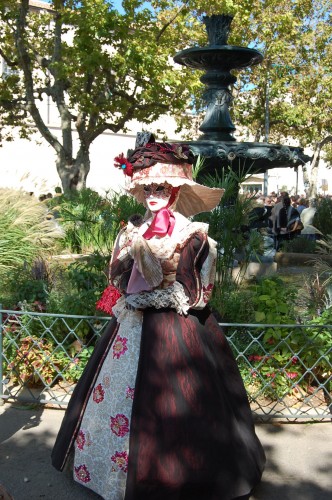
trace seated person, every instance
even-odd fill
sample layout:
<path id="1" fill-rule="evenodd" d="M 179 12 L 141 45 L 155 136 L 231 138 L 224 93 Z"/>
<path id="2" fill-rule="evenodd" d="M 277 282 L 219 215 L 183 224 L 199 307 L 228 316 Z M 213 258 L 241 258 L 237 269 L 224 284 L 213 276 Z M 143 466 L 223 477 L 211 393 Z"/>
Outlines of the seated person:
<path id="1" fill-rule="evenodd" d="M 277 236 L 277 250 L 279 250 L 281 243 L 284 241 L 290 240 L 301 234 L 301 229 L 303 226 L 301 222 L 300 215 L 298 211 L 291 205 L 291 201 L 289 197 L 283 197 L 283 207 L 279 210 L 278 220 L 279 232 Z"/>

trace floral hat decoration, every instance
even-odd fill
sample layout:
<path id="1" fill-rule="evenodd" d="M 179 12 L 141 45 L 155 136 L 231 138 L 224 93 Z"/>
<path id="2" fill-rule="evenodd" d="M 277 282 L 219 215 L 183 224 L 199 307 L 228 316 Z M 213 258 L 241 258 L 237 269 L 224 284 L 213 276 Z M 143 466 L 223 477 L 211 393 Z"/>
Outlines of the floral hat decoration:
<path id="1" fill-rule="evenodd" d="M 223 194 L 223 189 L 206 187 L 193 181 L 192 172 L 192 165 L 194 161 L 194 156 L 187 145 L 176 143 L 161 143 L 155 142 L 154 135 L 147 133 L 139 133 L 136 141 L 135 150 L 128 152 L 127 158 L 122 154 L 115 158 L 115 166 L 123 170 L 124 174 L 129 177 L 130 183 L 126 189 L 141 203 L 145 203 L 144 186 L 154 183 L 161 184 L 166 182 L 175 188 L 180 188 L 177 196 L 176 207 L 177 211 L 188 217 L 203 212 L 210 211 L 218 205 Z"/>

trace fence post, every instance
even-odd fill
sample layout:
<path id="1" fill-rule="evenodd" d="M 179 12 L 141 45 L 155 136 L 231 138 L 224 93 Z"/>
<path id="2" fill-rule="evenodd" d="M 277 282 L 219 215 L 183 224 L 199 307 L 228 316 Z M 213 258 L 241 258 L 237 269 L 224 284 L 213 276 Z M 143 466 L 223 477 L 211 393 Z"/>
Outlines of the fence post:
<path id="1" fill-rule="evenodd" d="M 3 397 L 3 321 L 2 308 L 2 304 L 0 304 L 0 405 L 1 407 L 4 403 Z"/>

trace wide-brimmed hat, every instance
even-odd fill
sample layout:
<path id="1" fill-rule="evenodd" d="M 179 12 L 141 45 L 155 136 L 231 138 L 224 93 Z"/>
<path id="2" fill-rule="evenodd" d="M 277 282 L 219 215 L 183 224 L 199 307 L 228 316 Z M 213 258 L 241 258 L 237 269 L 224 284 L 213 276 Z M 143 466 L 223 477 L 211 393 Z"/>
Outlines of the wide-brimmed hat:
<path id="1" fill-rule="evenodd" d="M 137 148 L 132 152 L 126 158 L 122 155 L 115 159 L 117 166 L 123 169 L 125 174 L 129 175 L 130 179 L 130 185 L 126 188 L 140 203 L 145 204 L 144 189 L 144 185 L 148 185 L 153 183 L 162 184 L 166 182 L 174 187 L 180 187 L 176 203 L 176 210 L 185 216 L 191 216 L 203 212 L 211 211 L 219 204 L 224 191 L 223 189 L 215 188 L 211 188 L 197 183 L 193 180 L 192 173 L 192 164 L 194 160 L 194 156 L 186 145 L 154 142 L 154 139 L 150 137 L 149 142 L 144 145 Z"/>

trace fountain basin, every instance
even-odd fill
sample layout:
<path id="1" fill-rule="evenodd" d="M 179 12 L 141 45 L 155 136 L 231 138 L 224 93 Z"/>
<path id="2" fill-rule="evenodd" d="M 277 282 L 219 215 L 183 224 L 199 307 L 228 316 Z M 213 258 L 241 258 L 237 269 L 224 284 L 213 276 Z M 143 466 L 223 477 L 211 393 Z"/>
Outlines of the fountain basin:
<path id="1" fill-rule="evenodd" d="M 174 56 L 174 61 L 191 68 L 203 70 L 217 70 L 229 71 L 233 69 L 241 69 L 261 63 L 263 59 L 263 55 L 258 50 L 242 47 L 229 45 L 217 46 L 203 47 L 202 48 L 196 47 L 185 49 Z"/>
<path id="2" fill-rule="evenodd" d="M 287 167 L 297 167 L 310 160 L 310 157 L 303 153 L 303 148 L 299 147 L 267 143 L 249 142 L 221 141 L 218 138 L 220 133 L 216 131 L 216 140 L 185 141 L 195 155 L 206 158 L 206 164 L 205 173 L 212 173 L 216 169 L 227 166 L 231 166 L 233 170 L 249 169 L 251 173 L 263 173 L 269 169 Z"/>

